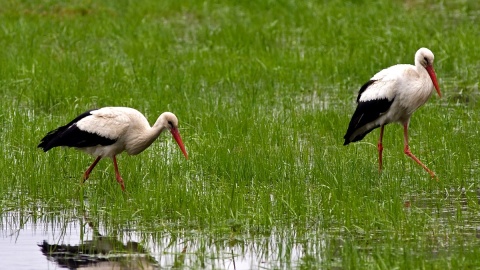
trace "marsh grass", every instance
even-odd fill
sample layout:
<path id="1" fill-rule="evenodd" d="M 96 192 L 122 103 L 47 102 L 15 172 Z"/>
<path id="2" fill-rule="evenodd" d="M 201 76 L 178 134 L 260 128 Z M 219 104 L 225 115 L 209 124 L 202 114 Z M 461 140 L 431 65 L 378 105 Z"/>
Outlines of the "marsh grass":
<path id="1" fill-rule="evenodd" d="M 86 207 L 90 217 L 102 223 L 109 232 L 129 226 L 148 232 L 195 230 L 206 237 L 221 238 L 233 234 L 249 243 L 248 233 L 276 231 L 285 236 L 286 250 L 299 243 L 305 243 L 304 256 L 299 265 L 280 256 L 276 258 L 283 264 L 306 269 L 320 265 L 345 268 L 370 267 L 392 269 L 478 267 L 478 242 L 474 232 L 457 229 L 478 225 L 477 177 L 478 173 L 478 54 L 478 4 L 474 1 L 430 4 L 414 1 L 381 1 L 373 5 L 360 1 L 304 2 L 278 1 L 243 2 L 157 1 L 105 1 L 98 3 L 83 1 L 42 1 L 36 4 L 20 1 L 9 1 L 0 13 L 3 25 L 0 31 L 0 74 L 2 141 L 1 212 L 19 210 L 38 218 L 50 213 Z M 434 97 L 412 117 L 410 137 L 411 150 L 439 176 L 439 182 L 431 180 L 423 170 L 403 154 L 402 131 L 399 125 L 386 126 L 384 172 L 378 175 L 376 144 L 379 132 L 373 132 L 362 142 L 344 147 L 342 139 L 352 112 L 358 88 L 380 69 L 398 63 L 412 63 L 415 51 L 422 46 L 428 47 L 436 54 L 435 66 L 445 98 Z M 44 134 L 89 109 L 104 106 L 129 106 L 139 109 L 153 123 L 162 111 L 172 111 L 179 117 L 182 135 L 190 157 L 187 162 L 169 136 L 164 135 L 140 156 L 119 156 L 120 169 L 129 192 L 124 196 L 115 180 L 111 160 L 103 160 L 85 184 L 81 185 L 81 175 L 94 159 L 71 149 L 55 149 L 45 154 L 35 147 Z M 450 193 L 466 195 L 467 207 L 462 208 L 458 200 L 449 201 Z M 442 217 L 444 209 L 460 208 Z M 421 204 L 415 198 L 432 198 Z"/>

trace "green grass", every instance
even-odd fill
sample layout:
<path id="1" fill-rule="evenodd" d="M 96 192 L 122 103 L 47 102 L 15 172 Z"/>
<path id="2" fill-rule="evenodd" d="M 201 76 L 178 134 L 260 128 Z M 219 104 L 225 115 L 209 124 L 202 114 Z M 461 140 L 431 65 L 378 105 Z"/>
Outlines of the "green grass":
<path id="1" fill-rule="evenodd" d="M 278 255 L 278 266 L 308 269 L 313 267 L 431 269 L 479 267 L 478 258 L 480 254 L 474 228 L 479 225 L 478 210 L 479 120 L 478 87 L 479 77 L 478 46 L 479 4 L 475 1 L 462 1 L 437 4 L 432 1 L 381 1 L 375 4 L 362 1 L 162 1 L 44 1 L 33 4 L 29 1 L 4 1 L 0 14 L 0 93 L 1 147 L 4 157 L 0 162 L 0 212 L 19 211 L 40 220 L 52 213 L 86 208 L 90 217 L 111 232 L 133 226 L 148 239 L 160 232 L 168 232 L 195 241 L 200 236 L 219 241 L 233 234 L 247 246 L 275 232 L 282 239 L 276 247 L 258 244 L 264 250 L 304 247 L 300 262 Z M 412 63 L 414 54 L 419 47 L 429 47 L 435 54 L 435 66 L 444 98 L 434 97 L 413 116 L 410 127 L 411 150 L 439 176 L 439 182 L 431 180 L 428 174 L 402 153 L 402 128 L 397 125 L 386 126 L 384 142 L 384 173 L 378 175 L 376 145 L 378 130 L 360 142 L 344 147 L 342 138 L 354 109 L 357 91 L 376 71 L 397 63 Z M 45 154 L 35 147 L 46 132 L 66 123 L 85 110 L 103 106 L 131 106 L 143 112 L 152 123 L 162 111 L 173 111 L 180 120 L 181 134 L 191 159 L 186 161 L 172 139 L 164 135 L 140 156 L 119 156 L 119 165 L 129 194 L 125 197 L 116 181 L 111 160 L 102 160 L 84 186 L 80 184 L 82 173 L 94 159 L 71 149 L 55 149 Z M 209 255 L 198 250 L 198 258 Z"/>

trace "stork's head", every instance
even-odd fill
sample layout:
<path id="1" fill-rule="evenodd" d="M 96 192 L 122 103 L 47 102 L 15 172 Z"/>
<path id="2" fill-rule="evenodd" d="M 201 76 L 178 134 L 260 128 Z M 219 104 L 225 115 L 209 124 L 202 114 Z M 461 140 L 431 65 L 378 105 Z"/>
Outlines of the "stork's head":
<path id="1" fill-rule="evenodd" d="M 185 157 L 188 159 L 188 155 L 186 151 L 183 143 L 178 130 L 178 119 L 173 113 L 169 112 L 165 112 L 160 115 L 159 119 L 162 126 L 170 131 L 172 135 L 176 141 Z"/>
<path id="2" fill-rule="evenodd" d="M 420 66 L 426 69 L 439 96 L 441 97 L 441 94 L 439 86 L 437 80 L 436 74 L 433 67 L 434 57 L 433 53 L 428 49 L 426 48 L 421 48 L 416 52 L 415 57 L 415 64 L 418 68 Z"/>

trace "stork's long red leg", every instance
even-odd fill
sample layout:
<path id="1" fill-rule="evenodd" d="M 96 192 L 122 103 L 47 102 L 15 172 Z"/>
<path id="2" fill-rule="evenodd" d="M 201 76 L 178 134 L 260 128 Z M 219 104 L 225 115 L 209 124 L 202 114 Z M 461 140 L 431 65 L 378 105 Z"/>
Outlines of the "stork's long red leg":
<path id="1" fill-rule="evenodd" d="M 380 129 L 380 136 L 379 141 L 377 146 L 379 154 L 379 172 L 383 171 L 382 170 L 383 158 L 382 160 L 383 147 L 382 140 L 383 142 L 384 125 L 382 125 Z"/>
<path id="2" fill-rule="evenodd" d="M 91 172 L 100 160 L 103 157 L 99 156 L 98 156 L 88 169 L 86 170 L 83 176 L 83 182 L 84 182 L 88 179 Z"/>
<path id="3" fill-rule="evenodd" d="M 411 158 L 426 170 L 430 175 L 433 179 L 435 177 L 435 173 L 432 171 L 425 165 L 410 151 L 408 143 L 408 122 L 403 125 L 404 127 L 404 153 Z"/>
<path id="4" fill-rule="evenodd" d="M 119 172 L 117 163 L 116 158 L 117 157 L 113 156 L 113 160 L 114 166 L 116 177 L 117 182 L 121 185 L 122 190 L 125 191 L 125 187 L 124 182 Z"/>

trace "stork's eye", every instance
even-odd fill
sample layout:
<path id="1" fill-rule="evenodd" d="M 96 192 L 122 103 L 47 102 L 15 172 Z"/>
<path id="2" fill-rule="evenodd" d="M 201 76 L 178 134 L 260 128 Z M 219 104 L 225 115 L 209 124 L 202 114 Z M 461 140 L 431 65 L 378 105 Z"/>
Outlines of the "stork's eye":
<path id="1" fill-rule="evenodd" d="M 168 121 L 168 125 L 172 128 L 174 127 L 173 124 L 173 122 L 172 121 Z"/>
<path id="2" fill-rule="evenodd" d="M 427 57 L 424 57 L 425 62 L 428 63 L 428 61 Z"/>

